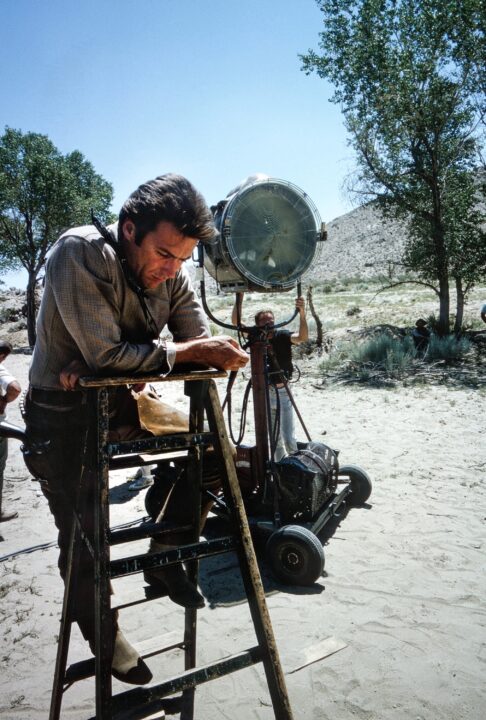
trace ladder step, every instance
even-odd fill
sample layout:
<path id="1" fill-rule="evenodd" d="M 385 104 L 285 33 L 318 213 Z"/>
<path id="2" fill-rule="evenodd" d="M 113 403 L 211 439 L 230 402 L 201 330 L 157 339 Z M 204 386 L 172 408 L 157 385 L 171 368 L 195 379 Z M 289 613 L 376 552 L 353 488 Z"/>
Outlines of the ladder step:
<path id="1" fill-rule="evenodd" d="M 146 658 L 166 652 L 178 648 L 183 649 L 185 645 L 183 640 L 180 639 L 181 633 L 177 631 L 173 631 L 163 635 L 149 638 L 144 641 L 136 642 L 136 648 L 141 657 Z M 64 684 L 69 685 L 75 682 L 95 676 L 95 658 L 93 657 L 88 659 L 71 664 L 66 671 Z"/>
<path id="2" fill-rule="evenodd" d="M 146 584 L 142 586 L 143 593 L 145 594 L 141 595 L 139 590 L 135 590 L 128 593 L 117 593 L 113 596 L 111 611 L 123 609 L 168 596 L 168 593 L 160 586 L 153 586 Z"/>
<path id="3" fill-rule="evenodd" d="M 149 712 L 154 712 L 158 709 L 156 703 L 166 697 L 220 677 L 251 666 L 262 661 L 262 650 L 256 646 L 211 664 L 188 670 L 177 676 L 171 678 L 160 684 L 149 687 L 139 687 L 113 696 L 113 720 L 135 720 L 146 717 Z M 161 710 L 163 705 L 158 706 Z"/>
<path id="4" fill-rule="evenodd" d="M 236 550 L 237 542 L 234 537 L 229 536 L 181 546 L 158 553 L 146 553 L 110 561 L 110 578 L 115 578 L 159 567 L 163 567 L 182 562 L 201 559 Z"/>
<path id="5" fill-rule="evenodd" d="M 146 538 L 154 535 L 167 533 L 175 530 L 183 532 L 192 530 L 192 525 L 181 526 L 174 522 L 164 521 L 159 523 L 147 522 L 129 528 L 125 528 L 118 530 L 110 531 L 109 536 L 109 545 L 115 545 Z"/>
<path id="6" fill-rule="evenodd" d="M 110 442 L 105 446 L 105 451 L 109 458 L 122 455 L 126 455 L 134 453 L 142 454 L 155 451 L 164 452 L 162 451 L 185 450 L 195 446 L 203 446 L 208 447 L 214 444 L 214 440 L 213 433 L 207 432 L 199 433 L 185 433 L 163 436 L 157 436 L 130 441 Z"/>
<path id="7" fill-rule="evenodd" d="M 176 460 L 180 461 L 187 457 L 187 450 L 180 450 L 171 452 L 167 451 L 162 454 L 157 453 L 153 454 L 145 454 L 121 456 L 111 459 L 109 465 L 110 470 L 116 470 L 155 464 L 162 462 L 167 463 Z"/>
<path id="8" fill-rule="evenodd" d="M 163 720 L 167 717 L 178 716 L 183 712 L 184 706 L 184 702 L 182 694 L 172 698 L 165 698 L 151 702 L 140 708 L 134 707 L 129 709 L 125 709 L 119 714 L 112 716 L 114 720 Z"/>

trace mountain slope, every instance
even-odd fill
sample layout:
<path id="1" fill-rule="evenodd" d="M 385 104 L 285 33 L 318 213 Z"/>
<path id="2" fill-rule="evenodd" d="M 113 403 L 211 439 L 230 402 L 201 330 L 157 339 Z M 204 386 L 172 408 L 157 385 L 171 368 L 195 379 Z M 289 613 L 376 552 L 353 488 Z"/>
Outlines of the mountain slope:
<path id="1" fill-rule="evenodd" d="M 406 228 L 404 224 L 384 219 L 374 204 L 367 204 L 335 219 L 327 224 L 328 238 L 322 245 L 322 249 L 317 263 L 311 272 L 313 278 L 321 281 L 341 277 L 370 277 L 387 274 L 389 263 L 399 261 L 406 239 Z"/>

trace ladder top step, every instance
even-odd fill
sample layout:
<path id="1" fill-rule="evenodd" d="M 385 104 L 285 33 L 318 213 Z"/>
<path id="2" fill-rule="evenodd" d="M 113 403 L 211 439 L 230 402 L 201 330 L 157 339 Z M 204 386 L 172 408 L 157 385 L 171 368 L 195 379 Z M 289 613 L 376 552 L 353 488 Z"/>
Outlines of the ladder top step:
<path id="1" fill-rule="evenodd" d="M 145 383 L 206 380 L 214 378 L 220 378 L 228 376 L 226 371 L 211 369 L 202 369 L 189 369 L 184 371 L 172 372 L 165 376 L 154 373 L 149 374 L 113 377 L 105 377 L 87 376 L 79 378 L 79 386 L 87 388 L 106 387 L 130 384 Z"/>

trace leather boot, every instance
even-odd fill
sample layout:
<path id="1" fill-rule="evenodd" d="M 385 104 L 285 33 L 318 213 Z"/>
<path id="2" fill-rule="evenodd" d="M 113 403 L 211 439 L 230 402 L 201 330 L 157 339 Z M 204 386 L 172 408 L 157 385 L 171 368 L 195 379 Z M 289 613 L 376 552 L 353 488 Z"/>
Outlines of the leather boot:
<path id="1" fill-rule="evenodd" d="M 113 651 L 111 673 L 116 679 L 130 684 L 143 685 L 149 682 L 152 678 L 152 674 L 149 668 L 132 645 L 127 640 L 117 626 L 114 630 L 115 634 L 113 645 Z M 94 656 L 95 654 L 95 641 L 93 637 L 85 636 L 88 642 Z"/>
<path id="2" fill-rule="evenodd" d="M 187 608 L 203 608 L 205 605 L 204 597 L 199 593 L 196 586 L 190 582 L 182 565 L 172 565 L 162 568 L 159 567 L 144 571 L 144 579 L 149 585 L 166 593 L 173 602 Z M 150 552 L 160 552 L 172 549 L 175 546 L 163 545 L 152 540 L 150 546 Z"/>
<path id="3" fill-rule="evenodd" d="M 118 628 L 114 642 L 114 648 L 111 673 L 114 677 L 123 682 L 138 685 L 143 685 L 149 682 L 152 678 L 152 674 L 149 668 L 135 649 L 126 639 Z"/>

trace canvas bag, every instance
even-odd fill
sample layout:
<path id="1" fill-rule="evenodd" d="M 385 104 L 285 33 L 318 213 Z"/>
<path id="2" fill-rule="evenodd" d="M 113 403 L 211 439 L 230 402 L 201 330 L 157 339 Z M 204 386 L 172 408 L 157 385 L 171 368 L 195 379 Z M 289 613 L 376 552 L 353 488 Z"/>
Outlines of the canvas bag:
<path id="1" fill-rule="evenodd" d="M 162 401 L 152 386 L 149 386 L 140 392 L 131 391 L 132 396 L 136 402 L 137 406 L 140 424 L 141 428 L 155 435 L 161 435 L 189 431 L 189 417 L 184 413 Z"/>

